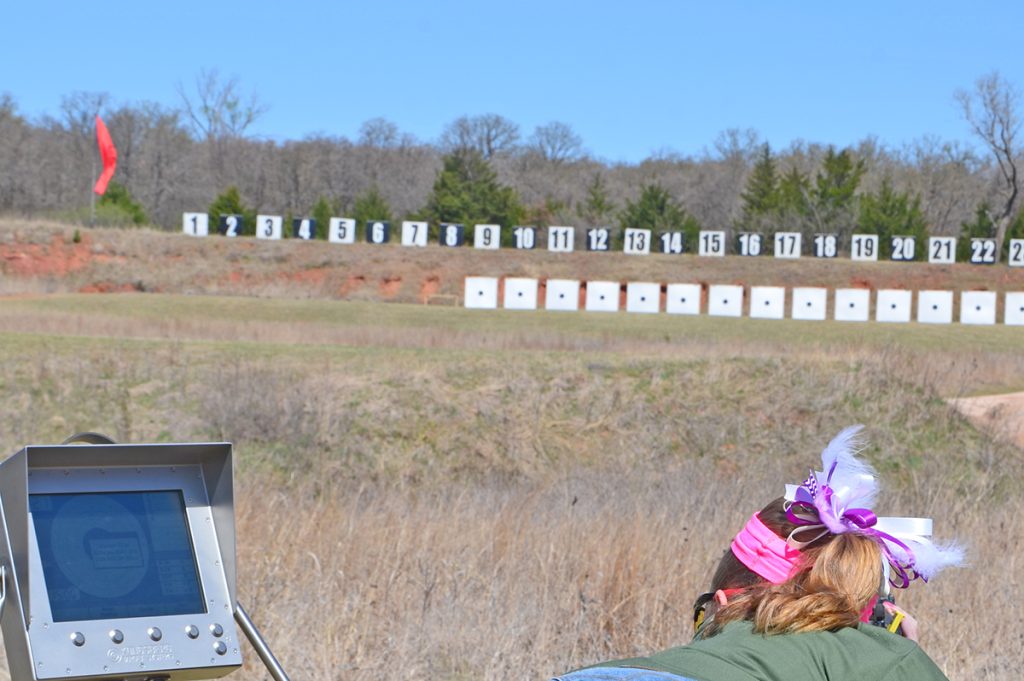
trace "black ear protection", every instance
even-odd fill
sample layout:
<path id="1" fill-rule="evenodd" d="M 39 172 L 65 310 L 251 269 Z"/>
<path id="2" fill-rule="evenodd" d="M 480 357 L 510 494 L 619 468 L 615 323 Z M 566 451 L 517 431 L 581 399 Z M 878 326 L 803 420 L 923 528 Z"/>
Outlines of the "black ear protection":
<path id="1" fill-rule="evenodd" d="M 693 610 L 694 634 L 698 633 L 705 621 L 707 604 L 711 602 L 715 595 L 712 591 L 701 594 L 694 603 Z"/>

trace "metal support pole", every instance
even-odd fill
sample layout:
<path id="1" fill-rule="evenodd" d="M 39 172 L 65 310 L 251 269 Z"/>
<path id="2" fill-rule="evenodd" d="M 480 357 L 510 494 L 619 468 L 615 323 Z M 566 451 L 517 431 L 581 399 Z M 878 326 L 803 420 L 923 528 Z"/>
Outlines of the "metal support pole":
<path id="1" fill-rule="evenodd" d="M 236 601 L 235 619 L 238 624 L 275 681 L 291 681 L 271 650 L 240 603 Z"/>
<path id="2" fill-rule="evenodd" d="M 94 229 L 95 225 L 96 213 L 95 203 L 96 205 L 95 192 L 91 186 L 90 189 L 90 197 L 91 201 L 90 208 L 90 220 L 89 227 Z M 92 182 L 95 183 L 96 179 L 96 161 L 94 157 L 92 160 Z"/>

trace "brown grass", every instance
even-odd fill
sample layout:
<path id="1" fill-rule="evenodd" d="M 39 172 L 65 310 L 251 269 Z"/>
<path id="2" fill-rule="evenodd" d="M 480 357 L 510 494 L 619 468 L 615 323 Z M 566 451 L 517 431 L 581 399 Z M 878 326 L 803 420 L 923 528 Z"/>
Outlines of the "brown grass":
<path id="1" fill-rule="evenodd" d="M 883 514 L 933 515 L 941 538 L 960 537 L 969 546 L 971 565 L 897 597 L 922 620 L 924 647 L 952 679 L 1002 679 L 1024 661 L 1022 569 L 1012 541 L 1022 535 L 1021 452 L 992 432 L 975 430 L 942 398 L 1024 383 L 1024 359 L 1006 329 L 946 330 L 859 328 L 859 336 L 831 336 L 834 326 L 700 320 L 680 326 L 617 317 L 476 315 L 456 309 L 413 314 L 407 306 L 291 304 L 287 301 L 202 298 L 198 307 L 177 298 L 137 295 L 5 300 L 0 307 L 0 444 L 10 453 L 29 443 L 58 442 L 72 432 L 97 429 L 123 441 L 234 440 L 241 598 L 294 679 L 540 679 L 576 666 L 685 643 L 690 633 L 690 607 L 731 536 L 757 507 L 803 476 L 826 441 L 846 424 L 866 422 L 873 446 L 865 453 L 884 477 Z M 241 680 L 267 677 L 249 650 Z"/>

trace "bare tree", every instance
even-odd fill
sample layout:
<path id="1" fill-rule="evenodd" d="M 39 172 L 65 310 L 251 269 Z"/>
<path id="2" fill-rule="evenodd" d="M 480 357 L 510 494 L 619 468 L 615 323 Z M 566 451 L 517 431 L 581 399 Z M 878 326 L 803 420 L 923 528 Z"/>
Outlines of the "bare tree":
<path id="1" fill-rule="evenodd" d="M 243 137 L 252 124 L 268 111 L 269 107 L 259 100 L 255 92 L 246 97 L 241 93 L 238 79 L 234 77 L 222 81 L 217 71 L 203 69 L 195 79 L 195 94 L 191 97 L 179 82 L 177 89 L 183 104 L 185 114 L 197 136 L 209 140 Z"/>
<path id="2" fill-rule="evenodd" d="M 977 79 L 973 91 L 958 90 L 954 96 L 961 106 L 963 115 L 974 133 L 984 143 L 995 159 L 999 174 L 999 205 L 991 217 L 996 227 L 997 254 L 1001 254 L 1007 230 L 1014 216 L 1020 194 L 1020 179 L 1019 175 L 1020 151 L 1017 147 L 1017 135 L 1020 130 L 1019 93 L 1013 85 L 1002 78 L 997 71 Z"/>
<path id="3" fill-rule="evenodd" d="M 572 130 L 571 126 L 562 122 L 554 121 L 537 127 L 530 138 L 529 147 L 547 161 L 557 164 L 578 159 L 582 153 L 582 138 Z"/>
<path id="4" fill-rule="evenodd" d="M 358 143 L 364 146 L 383 149 L 396 147 L 401 143 L 398 125 L 387 119 L 379 116 L 366 121 L 360 126 Z"/>
<path id="5" fill-rule="evenodd" d="M 440 141 L 442 149 L 447 153 L 457 153 L 469 150 L 478 151 L 484 158 L 489 160 L 500 154 L 512 151 L 520 138 L 519 125 L 497 114 L 490 113 L 472 117 L 466 116 L 460 117 L 448 125 L 442 134 Z"/>

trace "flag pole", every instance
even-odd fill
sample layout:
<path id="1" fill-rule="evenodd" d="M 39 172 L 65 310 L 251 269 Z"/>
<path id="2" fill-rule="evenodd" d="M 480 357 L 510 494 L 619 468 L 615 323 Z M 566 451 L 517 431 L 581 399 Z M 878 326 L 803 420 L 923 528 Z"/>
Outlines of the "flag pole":
<path id="1" fill-rule="evenodd" d="M 95 219 L 96 215 L 95 210 L 95 205 L 96 201 L 95 198 L 96 194 L 94 189 L 90 189 L 90 215 L 89 228 L 95 228 Z M 93 154 L 92 163 L 92 182 L 95 183 L 96 179 L 96 163 L 95 154 Z"/>

